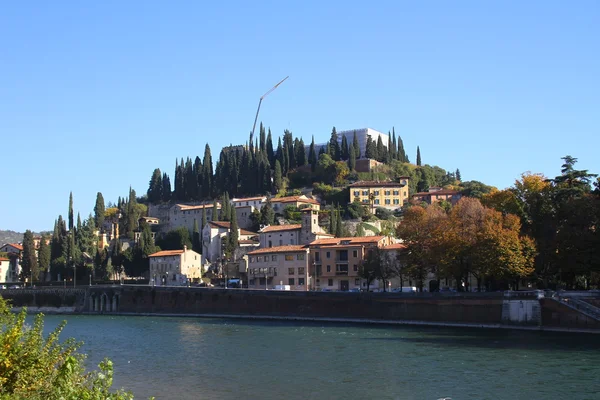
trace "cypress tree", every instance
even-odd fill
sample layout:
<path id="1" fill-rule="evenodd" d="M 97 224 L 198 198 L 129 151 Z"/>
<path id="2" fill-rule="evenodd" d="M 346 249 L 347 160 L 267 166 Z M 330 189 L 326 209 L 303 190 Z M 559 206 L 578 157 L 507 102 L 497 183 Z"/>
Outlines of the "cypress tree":
<path id="1" fill-rule="evenodd" d="M 341 159 L 346 161 L 347 160 L 349 159 L 349 149 L 347 140 L 345 135 L 342 135 L 341 150 Z"/>
<path id="2" fill-rule="evenodd" d="M 149 187 L 147 193 L 148 201 L 151 203 L 160 203 L 162 200 L 162 175 L 160 169 L 156 168 L 153 172 L 151 179 L 149 183 Z"/>
<path id="3" fill-rule="evenodd" d="M 266 133 L 265 128 L 263 125 L 262 120 L 260 124 L 259 135 L 260 139 L 259 144 L 259 151 L 262 152 L 266 152 Z"/>
<path id="4" fill-rule="evenodd" d="M 399 156 L 397 148 L 397 142 L 395 133 L 395 129 L 393 126 L 392 131 L 392 146 L 393 158 L 394 160 L 398 160 L 399 158 Z"/>
<path id="5" fill-rule="evenodd" d="M 343 234 L 342 221 L 339 209 L 337 209 L 336 212 L 336 219 L 335 236 L 338 237 L 343 237 Z"/>
<path id="6" fill-rule="evenodd" d="M 166 202 L 170 201 L 171 197 L 171 184 L 170 179 L 166 172 L 164 174 L 163 172 L 162 183 L 162 192 L 161 190 L 162 197 L 162 201 Z"/>
<path id="7" fill-rule="evenodd" d="M 72 192 L 70 192 L 69 201 L 68 221 L 68 225 L 69 231 L 73 230 L 74 224 L 73 205 L 73 197 Z"/>
<path id="8" fill-rule="evenodd" d="M 213 221 L 219 221 L 219 216 L 217 200 L 215 199 L 213 202 L 212 214 L 211 219 Z"/>
<path id="9" fill-rule="evenodd" d="M 338 137 L 335 126 L 334 128 L 333 126 L 329 143 L 329 154 L 334 161 L 340 161 L 341 155 L 341 151 L 340 146 L 338 141 Z"/>
<path id="10" fill-rule="evenodd" d="M 130 239 L 134 239 L 134 231 L 137 227 L 137 220 L 139 216 L 137 214 L 137 206 L 136 195 L 135 191 L 130 186 L 129 200 L 127 204 L 126 218 L 127 228 L 127 234 Z"/>
<path id="11" fill-rule="evenodd" d="M 239 240 L 237 218 L 236 213 L 234 208 L 232 208 L 230 218 L 231 222 L 230 227 L 230 231 L 228 239 L 228 244 L 230 257 L 233 259 L 235 251 L 239 244 Z"/>
<path id="12" fill-rule="evenodd" d="M 298 145 L 296 151 L 296 158 L 297 166 L 300 167 L 306 165 L 307 162 L 306 157 L 305 145 L 302 138 L 298 141 Z"/>
<path id="13" fill-rule="evenodd" d="M 335 235 L 336 231 L 336 225 L 337 227 L 336 219 L 336 215 L 334 206 L 332 205 L 330 209 L 329 226 L 329 233 Z"/>
<path id="14" fill-rule="evenodd" d="M 101 230 L 105 219 L 105 204 L 102 193 L 98 192 L 97 194 L 95 207 L 94 208 L 94 217 L 96 228 L 97 226 Z"/>
<path id="15" fill-rule="evenodd" d="M 366 147 L 365 158 L 370 159 L 376 158 L 375 157 L 376 147 L 373 142 L 371 136 L 367 136 Z"/>
<path id="16" fill-rule="evenodd" d="M 276 156 L 277 160 L 279 160 L 282 170 L 282 175 L 284 172 L 284 168 L 285 162 L 284 151 L 282 145 L 281 138 L 279 138 L 278 141 L 277 153 Z"/>
<path id="17" fill-rule="evenodd" d="M 403 141 L 401 137 L 399 135 L 398 138 L 398 158 L 401 162 L 408 163 L 409 161 L 408 157 L 407 156 L 403 145 Z"/>
<path id="18" fill-rule="evenodd" d="M 392 161 L 394 158 L 393 150 L 394 148 L 392 144 L 391 134 L 390 136 L 388 131 L 388 142 L 386 152 L 386 160 L 388 163 Z"/>
<path id="19" fill-rule="evenodd" d="M 379 136 L 377 142 L 377 154 L 375 158 L 378 160 L 376 161 L 384 162 L 385 158 L 385 154 L 386 150 L 383 144 L 383 142 L 381 136 Z"/>
<path id="20" fill-rule="evenodd" d="M 21 280 L 25 282 L 25 278 L 37 280 L 38 278 L 38 265 L 36 255 L 36 251 L 34 243 L 33 233 L 29 230 L 26 230 L 23 237 L 23 250 L 21 262 Z"/>
<path id="21" fill-rule="evenodd" d="M 205 146 L 205 150 L 202 165 L 203 165 L 202 180 L 203 184 L 202 193 L 202 198 L 211 198 L 213 191 L 212 183 L 213 177 L 213 166 L 211 152 L 208 142 Z"/>
<path id="22" fill-rule="evenodd" d="M 314 136 L 313 134 L 311 144 L 309 150 L 308 161 L 311 165 L 311 171 L 314 172 L 316 168 L 317 158 L 317 156 L 315 150 Z"/>
<path id="23" fill-rule="evenodd" d="M 417 166 L 421 166 L 422 165 L 421 161 L 421 157 L 420 150 L 419 146 L 417 146 L 417 151 L 416 162 Z"/>
<path id="24" fill-rule="evenodd" d="M 461 179 L 461 174 L 459 169 L 457 168 L 455 173 L 455 177 L 460 183 Z"/>
<path id="25" fill-rule="evenodd" d="M 275 215 L 270 198 L 271 197 L 267 197 L 267 199 L 264 205 L 260 210 L 261 214 L 261 223 L 264 225 L 273 225 L 274 221 L 274 217 Z"/>
<path id="26" fill-rule="evenodd" d="M 229 221 L 230 215 L 230 206 L 228 194 L 226 191 L 222 196 L 221 201 L 221 211 L 220 220 L 223 221 Z"/>
<path id="27" fill-rule="evenodd" d="M 196 190 L 196 195 L 194 199 L 192 200 L 200 200 L 202 197 L 201 189 L 202 187 L 202 168 L 203 170 L 202 162 L 199 156 L 196 156 L 193 167 L 193 172 Z M 161 199 L 162 197 L 162 192 L 161 194 Z"/>
<path id="28" fill-rule="evenodd" d="M 364 226 L 363 228 L 362 223 L 360 223 L 357 225 L 356 232 L 355 236 L 358 237 L 364 237 L 365 235 Z"/>
<path id="29" fill-rule="evenodd" d="M 356 131 L 354 131 L 353 134 L 353 146 L 356 153 L 355 159 L 360 159 L 361 155 L 360 150 L 360 146 L 358 140 Z"/>
<path id="30" fill-rule="evenodd" d="M 193 250 L 198 253 L 201 253 L 201 238 L 200 231 L 198 225 L 198 223 L 196 219 L 194 219 L 193 231 L 192 244 L 192 250 Z"/>
<path id="31" fill-rule="evenodd" d="M 269 163 L 273 169 L 274 166 L 275 158 L 273 147 L 272 136 L 270 128 L 269 127 L 266 142 L 266 152 L 269 162 Z"/>
<path id="32" fill-rule="evenodd" d="M 206 205 L 204 205 L 202 209 L 202 218 L 201 223 L 202 225 L 200 231 L 201 235 L 200 236 L 200 253 L 202 253 L 203 243 L 203 241 L 202 232 L 207 223 Z"/>
<path id="33" fill-rule="evenodd" d="M 349 158 L 348 165 L 350 170 L 353 171 L 355 170 L 356 164 L 356 152 L 353 144 L 350 145 L 349 154 Z"/>
<path id="34" fill-rule="evenodd" d="M 47 243 L 47 236 L 42 236 L 41 239 L 38 251 L 38 272 L 48 273 L 51 259 L 51 251 L 50 247 Z"/>
<path id="35" fill-rule="evenodd" d="M 277 192 L 282 189 L 282 174 L 281 167 L 278 159 L 275 162 L 274 181 L 273 180 L 274 191 Z"/>

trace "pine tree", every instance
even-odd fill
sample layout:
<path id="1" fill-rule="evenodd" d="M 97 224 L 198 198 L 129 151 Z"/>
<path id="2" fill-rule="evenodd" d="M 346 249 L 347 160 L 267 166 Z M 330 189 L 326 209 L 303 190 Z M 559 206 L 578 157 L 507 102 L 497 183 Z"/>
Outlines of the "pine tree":
<path id="1" fill-rule="evenodd" d="M 222 197 L 221 204 L 221 216 L 220 220 L 223 221 L 229 221 L 230 216 L 231 212 L 231 205 L 229 200 L 229 196 L 227 192 L 225 192 Z"/>
<path id="2" fill-rule="evenodd" d="M 342 135 L 341 150 L 341 159 L 345 161 L 349 160 L 349 149 L 347 140 L 345 135 Z"/>
<path id="3" fill-rule="evenodd" d="M 336 214 L 334 206 L 332 205 L 330 209 L 329 222 L 329 233 L 335 235 L 337 223 L 336 222 Z"/>
<path id="4" fill-rule="evenodd" d="M 193 231 L 192 244 L 192 250 L 193 250 L 198 253 L 201 253 L 201 238 L 200 231 L 198 225 L 198 223 L 196 219 L 194 219 Z"/>
<path id="5" fill-rule="evenodd" d="M 202 232 L 207 223 L 206 206 L 205 204 L 202 209 L 202 219 L 201 221 L 202 225 L 200 231 L 201 232 L 200 239 L 200 245 L 201 243 L 200 249 L 200 253 L 202 253 L 203 243 L 203 241 Z"/>
<path id="6" fill-rule="evenodd" d="M 317 159 L 317 155 L 315 151 L 314 135 L 313 134 L 311 144 L 309 149 L 308 162 L 310 163 L 311 167 L 311 171 L 314 172 L 316 168 Z"/>
<path id="7" fill-rule="evenodd" d="M 23 250 L 21 262 L 21 280 L 30 279 L 38 280 L 38 265 L 36 255 L 36 251 L 34 243 L 33 233 L 27 229 L 23 237 Z"/>
<path id="8" fill-rule="evenodd" d="M 70 192 L 69 201 L 68 221 L 68 225 L 69 231 L 73 230 L 74 224 L 73 204 L 73 197 L 72 192 Z"/>
<path id="9" fill-rule="evenodd" d="M 461 174 L 459 169 L 457 168 L 455 173 L 455 177 L 457 181 L 461 182 Z"/>
<path id="10" fill-rule="evenodd" d="M 348 164 L 350 171 L 354 171 L 356 167 L 356 152 L 353 144 L 351 144 L 349 150 L 349 159 Z"/>
<path id="11" fill-rule="evenodd" d="M 215 199 L 213 202 L 212 214 L 211 219 L 213 221 L 219 221 L 219 216 L 217 200 Z"/>
<path id="12" fill-rule="evenodd" d="M 373 159 L 375 150 L 374 149 L 373 142 L 370 136 L 367 136 L 366 147 L 365 158 L 369 159 Z"/>
<path id="13" fill-rule="evenodd" d="M 356 131 L 354 131 L 353 134 L 353 146 L 356 153 L 355 159 L 360 159 L 361 155 L 360 150 L 360 146 L 358 140 Z"/>
<path id="14" fill-rule="evenodd" d="M 228 248 L 229 258 L 233 259 L 235 251 L 239 244 L 239 236 L 237 218 L 235 211 L 236 210 L 232 208 L 230 218 L 231 219 L 230 230 L 228 240 Z"/>
<path id="15" fill-rule="evenodd" d="M 279 192 L 282 188 L 283 184 L 282 183 L 282 176 L 281 167 L 278 159 L 275 163 L 274 179 L 273 186 L 274 186 L 274 190 L 275 192 Z"/>
<path id="16" fill-rule="evenodd" d="M 409 161 L 407 156 L 403 145 L 403 141 L 401 137 L 399 135 L 398 137 L 398 160 L 404 163 L 408 163 Z"/>
<path id="17" fill-rule="evenodd" d="M 343 232 L 342 221 L 339 209 L 339 207 L 336 211 L 336 217 L 335 236 L 338 237 L 343 237 Z"/>
<path id="18" fill-rule="evenodd" d="M 340 146 L 338 141 L 338 137 L 335 126 L 334 128 L 333 126 L 329 143 L 329 154 L 334 161 L 340 161 L 341 157 L 341 151 Z"/>
<path id="19" fill-rule="evenodd" d="M 417 166 L 421 166 L 422 165 L 421 162 L 421 158 L 420 149 L 418 145 L 417 147 L 417 151 L 416 162 Z"/>
<path id="20" fill-rule="evenodd" d="M 261 209 L 261 223 L 264 225 L 273 225 L 274 221 L 275 214 L 272 205 L 270 198 L 268 197 L 265 203 Z"/>
<path id="21" fill-rule="evenodd" d="M 202 164 L 203 165 L 202 178 L 203 187 L 202 188 L 202 198 L 210 198 L 213 193 L 212 179 L 213 181 L 213 166 L 211 152 L 208 142 L 205 146 L 205 150 L 203 159 Z"/>
<path id="22" fill-rule="evenodd" d="M 50 247 L 47 243 L 48 237 L 46 236 L 42 236 L 40 242 L 38 253 L 38 272 L 47 273 L 49 270 L 51 258 L 51 251 Z"/>
<path id="23" fill-rule="evenodd" d="M 94 206 L 95 224 L 97 228 L 102 229 L 103 224 L 105 219 L 105 204 L 102 193 L 98 192 L 97 194 L 95 208 Z"/>

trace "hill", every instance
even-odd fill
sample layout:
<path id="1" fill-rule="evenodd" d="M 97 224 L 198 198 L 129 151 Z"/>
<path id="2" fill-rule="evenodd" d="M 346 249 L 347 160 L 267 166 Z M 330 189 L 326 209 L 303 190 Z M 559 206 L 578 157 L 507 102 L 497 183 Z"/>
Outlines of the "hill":
<path id="1" fill-rule="evenodd" d="M 1 246 L 7 243 L 20 243 L 23 241 L 23 237 L 24 233 L 17 232 L 9 230 L 0 230 L 0 246 Z M 39 236 L 43 233 L 47 233 L 46 232 L 38 233 L 33 232 L 34 236 Z"/>

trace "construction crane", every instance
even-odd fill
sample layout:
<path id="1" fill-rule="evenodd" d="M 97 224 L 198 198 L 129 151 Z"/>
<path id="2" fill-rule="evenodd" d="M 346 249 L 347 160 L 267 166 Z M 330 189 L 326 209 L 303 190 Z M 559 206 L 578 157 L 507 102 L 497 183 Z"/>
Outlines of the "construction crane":
<path id="1" fill-rule="evenodd" d="M 250 137 L 250 141 L 252 141 L 255 130 L 255 128 L 259 113 L 261 104 L 264 98 L 272 92 L 280 85 L 286 80 L 290 77 L 288 76 L 287 76 L 283 79 L 268 91 L 262 96 L 260 98 L 254 122 L 252 131 Z"/>

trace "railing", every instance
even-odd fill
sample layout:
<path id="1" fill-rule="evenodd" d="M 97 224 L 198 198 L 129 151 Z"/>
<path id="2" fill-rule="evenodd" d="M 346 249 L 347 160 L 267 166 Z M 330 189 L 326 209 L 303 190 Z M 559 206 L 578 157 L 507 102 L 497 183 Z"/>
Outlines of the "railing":
<path id="1" fill-rule="evenodd" d="M 581 312 L 582 313 L 600 322 L 600 309 L 582 300 L 575 298 L 571 297 L 557 296 L 557 299 L 562 303 Z"/>
<path id="2" fill-rule="evenodd" d="M 348 271 L 336 271 L 336 275 L 339 276 L 346 276 L 348 275 Z"/>

